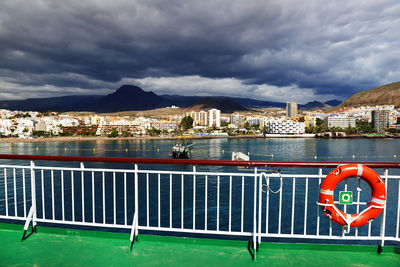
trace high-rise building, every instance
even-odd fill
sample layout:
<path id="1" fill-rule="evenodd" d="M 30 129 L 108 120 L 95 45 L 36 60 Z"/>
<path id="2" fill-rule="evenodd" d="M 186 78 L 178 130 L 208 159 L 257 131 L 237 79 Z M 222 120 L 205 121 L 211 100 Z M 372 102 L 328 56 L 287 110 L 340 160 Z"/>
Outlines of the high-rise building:
<path id="1" fill-rule="evenodd" d="M 234 113 L 230 115 L 230 122 L 231 124 L 236 126 L 241 127 L 244 125 L 245 121 L 245 116 L 243 115 L 238 114 L 240 113 Z"/>
<path id="2" fill-rule="evenodd" d="M 190 116 L 193 118 L 193 122 L 194 126 L 208 126 L 208 114 L 206 111 L 202 111 L 198 112 L 193 111 L 191 112 L 186 113 L 186 116 Z"/>
<path id="3" fill-rule="evenodd" d="M 390 111 L 386 110 L 375 110 L 371 112 L 371 115 L 372 125 L 377 132 L 383 132 L 385 128 L 387 128 L 390 124 Z"/>
<path id="4" fill-rule="evenodd" d="M 297 116 L 297 106 L 296 102 L 292 101 L 292 102 L 287 101 L 286 108 L 286 116 L 292 118 Z"/>
<path id="5" fill-rule="evenodd" d="M 220 110 L 216 109 L 213 109 L 209 110 L 209 118 L 208 123 L 209 121 L 209 127 L 213 127 L 214 126 L 218 128 L 220 127 Z"/>

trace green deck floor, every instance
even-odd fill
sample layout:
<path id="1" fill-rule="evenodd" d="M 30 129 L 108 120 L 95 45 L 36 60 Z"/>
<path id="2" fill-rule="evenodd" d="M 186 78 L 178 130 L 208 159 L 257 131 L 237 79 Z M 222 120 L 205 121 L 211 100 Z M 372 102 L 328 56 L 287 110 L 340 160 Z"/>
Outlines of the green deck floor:
<path id="1" fill-rule="evenodd" d="M 38 227 L 38 233 L 31 236 L 23 242 L 20 241 L 22 234 L 22 225 L 0 224 L 0 266 L 139 266 L 243 266 L 247 265 L 278 266 L 383 266 L 400 266 L 400 248 L 384 247 L 382 254 L 378 255 L 374 246 L 354 246 L 262 243 L 255 261 L 252 261 L 247 249 L 247 242 L 188 238 L 161 237 L 141 235 L 139 241 L 135 243 L 132 252 L 129 252 L 129 234 L 123 234 Z"/>

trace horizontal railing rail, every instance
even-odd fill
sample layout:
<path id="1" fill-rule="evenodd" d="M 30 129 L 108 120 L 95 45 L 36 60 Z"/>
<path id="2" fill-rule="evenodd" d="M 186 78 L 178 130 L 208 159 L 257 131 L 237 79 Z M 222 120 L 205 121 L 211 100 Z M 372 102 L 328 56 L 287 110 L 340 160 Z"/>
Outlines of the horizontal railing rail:
<path id="1" fill-rule="evenodd" d="M 334 168 L 341 164 L 355 163 L 353 162 L 322 162 L 314 161 L 316 162 L 282 161 L 243 161 L 221 160 L 207 160 L 185 159 L 150 158 L 108 157 L 88 157 L 66 156 L 29 155 L 5 154 L 0 154 L 0 159 L 5 159 L 43 161 L 61 161 L 68 162 L 66 161 L 79 162 L 97 162 L 120 163 L 149 164 L 160 164 L 183 165 L 191 165 L 226 166 L 258 167 L 280 167 L 295 168 L 299 167 L 304 168 L 304 167 L 311 168 Z M 357 162 L 357 163 L 373 168 L 400 168 L 400 162 Z"/>
<path id="2" fill-rule="evenodd" d="M 235 237 L 251 238 L 255 245 L 265 239 L 274 238 L 320 240 L 351 240 L 359 242 L 378 241 L 382 246 L 387 241 L 400 242 L 400 176 L 388 170 L 400 168 L 400 164 L 395 162 L 368 162 L 358 163 L 374 168 L 384 169 L 380 174 L 387 188 L 387 202 L 382 214 L 368 225 L 357 228 L 346 234 L 341 226 L 332 223 L 323 213 L 317 203 L 320 184 L 325 176 L 323 168 L 335 168 L 344 162 L 287 162 L 255 161 L 241 162 L 235 161 L 122 158 L 74 157 L 23 155 L 7 155 L 1 154 L 0 159 L 14 160 L 12 164 L 6 161 L 0 165 L 0 219 L 25 221 L 25 229 L 29 223 L 45 223 L 123 229 L 131 230 L 131 241 L 141 231 L 221 235 Z M 349 213 L 358 213 L 369 203 L 370 193 L 369 186 L 363 180 L 347 179 L 335 189 L 335 196 L 337 200 L 339 190 L 346 191 L 351 190 L 356 192 L 353 205 L 336 205 Z M 177 164 L 192 165 L 191 170 L 168 170 L 168 166 L 158 170 L 149 165 L 139 168 L 139 164 Z M 312 167 L 318 170 L 305 171 L 294 174 L 265 169 L 265 167 Z M 94 167 L 84 165 L 89 162 L 128 163 L 127 169 L 98 166 Z M 35 161 L 80 162 L 77 166 L 67 166 L 35 165 Z M 235 167 L 247 166 L 246 172 L 234 172 L 232 168 L 197 170 L 199 165 Z M 15 160 L 28 160 L 30 165 L 15 165 Z"/>

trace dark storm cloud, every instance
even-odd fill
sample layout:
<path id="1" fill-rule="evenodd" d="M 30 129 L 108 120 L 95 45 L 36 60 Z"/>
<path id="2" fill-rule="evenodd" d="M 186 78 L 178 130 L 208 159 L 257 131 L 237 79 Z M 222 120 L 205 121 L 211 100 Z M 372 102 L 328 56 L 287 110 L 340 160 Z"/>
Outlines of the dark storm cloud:
<path id="1" fill-rule="evenodd" d="M 127 81 L 135 82 L 159 92 L 176 92 L 173 81 L 186 86 L 187 90 L 181 93 L 190 94 L 199 90 L 243 96 L 252 96 L 256 92 L 261 96 L 272 98 L 277 91 L 279 96 L 290 96 L 294 89 L 298 95 L 307 98 L 336 95 L 342 98 L 355 92 L 397 80 L 399 76 L 400 41 L 397 32 L 400 27 L 400 4 L 395 1 L 220 1 L 138 1 L 82 1 L 32 1 L 2 0 L 0 4 L 0 87 L 22 90 L 26 87 L 40 87 L 50 86 L 49 94 L 78 91 L 93 89 L 115 89 L 117 85 Z M 308 93 L 302 96 L 301 90 Z M 227 87 L 225 81 L 232 86 Z"/>

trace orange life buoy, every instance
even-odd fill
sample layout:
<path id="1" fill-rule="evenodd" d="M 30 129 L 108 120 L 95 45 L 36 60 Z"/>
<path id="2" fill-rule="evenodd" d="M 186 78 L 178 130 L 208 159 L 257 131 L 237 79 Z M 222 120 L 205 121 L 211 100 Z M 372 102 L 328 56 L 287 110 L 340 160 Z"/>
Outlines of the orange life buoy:
<path id="1" fill-rule="evenodd" d="M 378 217 L 385 205 L 386 197 L 386 191 L 384 182 L 376 172 L 368 167 L 360 164 L 348 164 L 339 166 L 327 175 L 320 187 L 319 199 L 318 203 L 321 207 L 326 215 L 334 222 L 340 225 L 347 225 L 351 227 L 358 227 L 366 224 Z M 347 214 L 337 208 L 334 202 L 333 197 L 334 190 L 338 183 L 344 179 L 350 177 L 355 177 L 357 176 L 367 182 L 371 189 L 371 199 L 368 205 L 368 207 L 361 212 L 356 214 Z"/>

